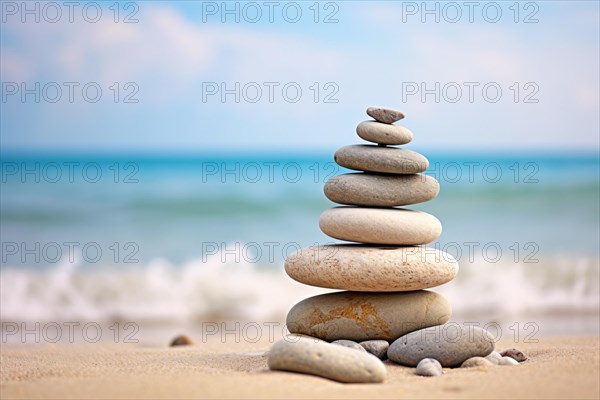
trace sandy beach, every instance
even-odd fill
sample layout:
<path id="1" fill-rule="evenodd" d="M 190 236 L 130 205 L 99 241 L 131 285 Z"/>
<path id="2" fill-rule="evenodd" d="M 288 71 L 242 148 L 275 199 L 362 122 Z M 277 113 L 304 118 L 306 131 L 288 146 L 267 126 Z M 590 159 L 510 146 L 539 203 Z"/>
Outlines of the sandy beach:
<path id="1" fill-rule="evenodd" d="M 0 399 L 600 399 L 600 1 L 258 1 L 32 1 L 0 1 Z M 303 335 L 296 345 L 278 341 L 288 334 Z"/>
<path id="2" fill-rule="evenodd" d="M 121 398 L 125 399 L 160 398 L 439 398 L 457 399 L 540 398 L 597 399 L 600 395 L 600 337 L 548 337 L 539 339 L 538 343 L 516 343 L 501 340 L 496 346 L 497 351 L 516 346 L 529 356 L 529 360 L 518 366 L 510 367 L 497 366 L 478 369 L 446 369 L 444 376 L 429 378 L 416 376 L 413 369 L 385 362 L 388 372 L 387 381 L 382 384 L 341 384 L 322 378 L 299 374 L 268 371 L 266 353 L 270 347 L 269 342 L 249 343 L 222 343 L 218 340 L 175 348 L 126 344 L 79 344 L 3 345 L 1 355 L 1 395 L 3 399 Z"/>

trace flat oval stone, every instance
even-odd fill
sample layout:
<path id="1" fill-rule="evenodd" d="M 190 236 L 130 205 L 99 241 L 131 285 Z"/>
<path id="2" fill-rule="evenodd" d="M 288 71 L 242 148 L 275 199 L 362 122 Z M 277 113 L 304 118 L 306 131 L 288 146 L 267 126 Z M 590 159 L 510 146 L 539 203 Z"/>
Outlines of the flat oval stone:
<path id="1" fill-rule="evenodd" d="M 421 376 L 439 376 L 443 374 L 443 370 L 441 364 L 437 360 L 430 358 L 425 358 L 418 363 L 415 373 Z"/>
<path id="2" fill-rule="evenodd" d="M 389 343 L 384 340 L 370 340 L 364 341 L 359 343 L 366 351 L 382 360 L 387 359 L 387 351 L 389 347 Z"/>
<path id="3" fill-rule="evenodd" d="M 399 175 L 387 175 L 367 173 L 351 173 L 335 176 L 328 180 L 324 187 L 324 193 L 329 200 L 341 204 L 378 207 L 389 207 L 410 205 L 425 202 L 433 199 L 438 195 L 440 188 L 439 184 L 435 178 L 421 174 Z"/>
<path id="4" fill-rule="evenodd" d="M 388 124 L 391 124 L 400 120 L 406 116 L 402 112 L 395 110 L 385 108 L 377 107 L 369 107 L 366 112 L 369 116 L 373 118 L 377 121 Z"/>
<path id="5" fill-rule="evenodd" d="M 313 338 L 299 337 L 285 337 L 273 345 L 269 354 L 268 365 L 271 370 L 280 370 L 304 373 L 323 377 L 345 383 L 375 383 L 384 382 L 386 375 L 385 365 L 376 357 L 370 354 L 345 347 L 324 342 Z"/>
<path id="6" fill-rule="evenodd" d="M 390 245 L 417 245 L 429 243 L 437 240 L 442 231 L 442 225 L 436 217 L 421 211 L 405 209 L 390 209 L 355 207 L 335 207 L 325 211 L 320 215 L 319 224 L 321 231 L 331 237 L 341 240 L 364 243 Z"/>
<path id="7" fill-rule="evenodd" d="M 448 301 L 442 296 L 434 292 L 426 291 L 418 291 L 399 293 L 369 293 L 345 291 L 320 295 L 305 299 L 298 303 L 289 311 L 286 321 L 288 330 L 292 333 L 304 334 L 329 341 L 344 339 L 352 340 L 357 342 L 378 339 L 391 341 L 409 332 L 419 329 L 445 323 L 451 316 L 451 307 Z"/>
<path id="8" fill-rule="evenodd" d="M 401 126 L 383 123 L 375 121 L 364 121 L 359 123 L 356 129 L 358 136 L 367 141 L 379 144 L 388 145 L 402 145 L 411 142 L 413 138 L 413 133 L 409 130 Z"/>
<path id="9" fill-rule="evenodd" d="M 352 244 L 338 245 L 314 246 L 300 249 L 288 257 L 285 262 L 286 273 L 294 280 L 309 285 L 326 288 L 367 292 L 389 292 L 410 291 L 435 287 L 450 281 L 458 274 L 459 265 L 451 255 L 437 249 L 421 246 L 399 247 L 386 247 Z"/>
<path id="10" fill-rule="evenodd" d="M 353 341 L 344 339 L 339 339 L 341 340 L 336 340 L 332 342 L 331 343 L 349 348 L 363 352 L 366 352 L 366 349 L 358 343 Z"/>
<path id="11" fill-rule="evenodd" d="M 443 367 L 458 367 L 466 360 L 472 357 L 485 357 L 494 350 L 494 343 L 487 331 L 477 327 L 469 327 L 452 324 L 445 326 L 424 329 L 410 333 L 399 338 L 391 344 L 388 353 L 388 358 L 393 361 L 406 366 L 415 366 L 424 358 L 433 358 L 439 361 Z"/>
<path id="12" fill-rule="evenodd" d="M 395 174 L 413 174 L 423 172 L 429 167 L 429 162 L 426 157 L 416 152 L 406 149 L 376 146 L 372 145 L 352 145 L 339 148 L 334 155 L 334 161 L 339 165 L 346 168 L 354 170 Z"/>

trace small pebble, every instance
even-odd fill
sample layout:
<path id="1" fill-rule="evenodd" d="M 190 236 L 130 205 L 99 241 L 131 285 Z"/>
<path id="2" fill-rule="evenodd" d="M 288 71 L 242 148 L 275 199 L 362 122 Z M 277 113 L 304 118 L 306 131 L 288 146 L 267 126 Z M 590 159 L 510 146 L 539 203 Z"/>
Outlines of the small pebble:
<path id="1" fill-rule="evenodd" d="M 171 347 L 177 346 L 192 345 L 193 343 L 191 339 L 188 336 L 184 335 L 178 335 L 171 341 L 170 346 Z"/>
<path id="2" fill-rule="evenodd" d="M 404 118 L 405 117 L 403 113 L 395 110 L 378 107 L 369 107 L 366 112 L 370 116 L 376 120 L 383 123 L 391 124 Z"/>
<path id="3" fill-rule="evenodd" d="M 387 351 L 389 347 L 389 343 L 384 340 L 369 340 L 367 341 L 360 342 L 360 346 L 361 346 L 369 353 L 374 355 L 380 359 L 383 360 L 387 359 Z"/>
<path id="4" fill-rule="evenodd" d="M 509 366 L 515 365 L 519 365 L 519 362 L 514 359 L 510 357 L 504 356 L 506 357 L 502 357 L 499 362 L 498 365 Z"/>
<path id="5" fill-rule="evenodd" d="M 418 364 L 416 368 L 416 374 L 422 376 L 439 376 L 443 374 L 442 366 L 437 360 L 430 358 L 426 358 L 421 360 Z"/>
<path id="6" fill-rule="evenodd" d="M 346 347 L 357 350 L 362 352 L 366 352 L 367 350 L 362 346 L 358 343 L 350 340 L 340 339 L 341 340 L 336 340 L 330 343 Z"/>
<path id="7" fill-rule="evenodd" d="M 513 349 L 506 350 L 500 353 L 502 357 L 509 357 L 514 359 L 519 362 L 523 362 L 523 361 L 527 360 L 527 356 L 522 352 L 518 350 L 513 348 Z"/>
<path id="8" fill-rule="evenodd" d="M 498 352 L 494 351 L 487 356 L 485 358 L 493 364 L 498 365 L 502 356 Z"/>
<path id="9" fill-rule="evenodd" d="M 492 362 L 487 359 L 483 357 L 471 357 L 463 362 L 461 365 L 461 368 L 485 367 L 488 367 L 494 365 Z"/>

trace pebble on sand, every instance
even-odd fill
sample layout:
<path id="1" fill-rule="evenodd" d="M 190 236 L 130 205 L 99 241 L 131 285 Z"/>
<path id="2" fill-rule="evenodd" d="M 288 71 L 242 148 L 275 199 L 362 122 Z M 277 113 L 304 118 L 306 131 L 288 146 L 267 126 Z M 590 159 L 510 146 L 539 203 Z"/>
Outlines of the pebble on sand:
<path id="1" fill-rule="evenodd" d="M 191 339 L 186 335 L 178 335 L 171 341 L 170 346 L 170 347 L 179 346 L 192 345 L 193 343 Z"/>
<path id="2" fill-rule="evenodd" d="M 515 365 L 519 365 L 519 362 L 512 358 L 511 357 L 505 356 L 506 357 L 502 357 L 499 362 L 498 365 L 509 366 Z"/>
<path id="3" fill-rule="evenodd" d="M 519 362 L 523 362 L 523 361 L 527 360 L 527 356 L 522 352 L 519 350 L 512 348 L 514 349 L 509 349 L 504 351 L 499 354 L 504 357 L 509 357 L 514 359 Z"/>
<path id="4" fill-rule="evenodd" d="M 497 365 L 499 364 L 500 360 L 502 357 L 498 352 L 494 351 L 487 356 L 484 358 L 486 359 L 492 363 L 492 364 Z"/>
<path id="5" fill-rule="evenodd" d="M 366 351 L 382 360 L 387 359 L 387 351 L 389 347 L 389 343 L 384 340 L 366 340 L 368 341 L 363 341 L 359 343 Z"/>
<path id="6" fill-rule="evenodd" d="M 425 358 L 420 361 L 417 366 L 415 371 L 417 375 L 424 376 L 439 376 L 443 374 L 443 370 L 441 364 L 437 360 L 430 358 Z"/>
<path id="7" fill-rule="evenodd" d="M 428 328 L 412 332 L 395 340 L 390 346 L 388 353 L 388 358 L 393 361 L 406 366 L 415 366 L 424 358 L 433 358 L 439 361 L 443 367 L 459 367 L 463 362 L 472 357 L 484 357 L 490 354 L 494 349 L 494 343 L 492 337 L 486 330 L 476 327 L 455 326 L 449 325 L 449 327 L 438 327 Z M 451 328 L 453 329 L 453 333 L 449 334 Z"/>
<path id="8" fill-rule="evenodd" d="M 280 370 L 304 373 L 319 376 L 346 383 L 376 383 L 383 382 L 386 377 L 386 369 L 381 360 L 370 354 L 342 346 L 329 343 L 311 338 L 294 336 L 296 337 L 284 337 L 273 346 L 269 354 L 268 365 L 271 370 Z"/>
<path id="9" fill-rule="evenodd" d="M 482 357 L 471 357 L 463 362 L 461 365 L 461 368 L 487 367 L 494 365 L 495 364 L 486 358 Z"/>
<path id="10" fill-rule="evenodd" d="M 340 339 L 332 342 L 330 343 L 346 347 L 357 350 L 362 352 L 366 352 L 366 349 L 358 343 L 350 340 Z"/>

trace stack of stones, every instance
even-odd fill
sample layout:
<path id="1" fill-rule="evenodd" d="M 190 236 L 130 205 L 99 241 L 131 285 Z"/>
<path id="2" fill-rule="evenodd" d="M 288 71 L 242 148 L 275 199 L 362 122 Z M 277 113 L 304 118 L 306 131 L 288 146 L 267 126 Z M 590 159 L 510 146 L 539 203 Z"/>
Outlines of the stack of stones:
<path id="1" fill-rule="evenodd" d="M 413 132 L 394 123 L 405 117 L 401 112 L 382 108 L 369 108 L 366 113 L 375 120 L 361 122 L 356 130 L 359 137 L 374 144 L 350 145 L 337 150 L 334 157 L 336 163 L 351 170 L 362 171 L 333 177 L 325 184 L 324 191 L 328 199 L 343 206 L 331 208 L 322 213 L 319 223 L 321 230 L 330 237 L 355 243 L 326 245 L 304 248 L 289 256 L 285 264 L 286 273 L 298 282 L 319 287 L 342 290 L 305 299 L 290 309 L 287 318 L 287 328 L 298 340 L 283 339 L 273 347 L 269 359 L 270 368 L 317 374 L 341 381 L 376 382 L 385 379 L 385 369 L 380 360 L 387 358 L 404 365 L 415 367 L 423 359 L 433 358 L 444 367 L 458 366 L 471 357 L 488 355 L 495 349 L 492 340 L 483 329 L 455 326 L 447 333 L 440 326 L 450 319 L 451 307 L 447 300 L 437 293 L 425 290 L 451 281 L 458 273 L 458 263 L 449 255 L 436 249 L 422 246 L 438 239 L 442 230 L 441 222 L 429 213 L 397 207 L 413 205 L 431 200 L 439 193 L 439 184 L 433 177 L 422 174 L 429 166 L 428 160 L 417 152 L 393 146 L 405 145 L 413 140 Z M 350 369 L 346 378 L 332 375 L 331 369 Z M 341 353 L 345 362 L 333 362 L 335 352 Z M 367 369 L 372 373 L 360 375 L 357 366 Z M 342 346 L 350 347 L 356 354 L 350 354 Z"/>

